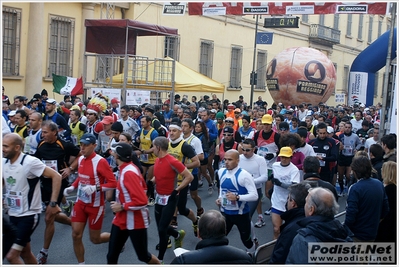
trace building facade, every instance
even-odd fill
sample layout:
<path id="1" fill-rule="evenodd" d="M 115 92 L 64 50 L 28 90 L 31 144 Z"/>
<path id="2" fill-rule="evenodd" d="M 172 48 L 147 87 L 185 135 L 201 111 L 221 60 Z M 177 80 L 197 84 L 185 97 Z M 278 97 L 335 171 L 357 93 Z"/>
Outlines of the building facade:
<path id="1" fill-rule="evenodd" d="M 250 99 L 251 87 L 250 82 L 253 66 L 256 19 L 258 19 L 258 31 L 274 32 L 273 44 L 257 45 L 255 55 L 255 69 L 257 73 L 257 84 L 254 88 L 254 101 L 260 96 L 271 105 L 273 101 L 266 87 L 266 65 L 280 52 L 289 47 L 308 47 L 317 49 L 326 55 L 334 64 L 338 76 L 334 92 L 326 103 L 330 105 L 337 105 L 335 94 L 347 94 L 349 70 L 353 61 L 361 51 L 389 29 L 392 20 L 389 14 L 385 15 L 350 14 L 308 15 L 300 15 L 299 28 L 263 28 L 263 21 L 267 16 L 198 16 L 189 16 L 187 10 L 183 16 L 162 15 L 163 3 L 145 2 L 115 3 L 111 4 L 66 2 L 31 2 L 3 2 L 3 65 L 2 80 L 6 95 L 12 98 L 16 95 L 26 95 L 29 99 L 36 93 L 40 93 L 42 89 L 46 89 L 51 97 L 61 100 L 62 96 L 52 93 L 52 74 L 77 77 L 84 75 L 85 32 L 84 19 L 124 18 L 178 29 L 179 37 L 138 37 L 137 42 L 137 55 L 159 58 L 170 56 L 185 65 L 225 85 L 225 92 L 217 97 L 235 101 L 242 95 L 247 103 Z M 384 72 L 384 68 L 376 73 L 374 104 L 382 101 L 382 93 Z M 98 71 L 98 63 L 87 64 L 87 72 L 95 76 Z M 190 99 L 194 94 L 198 99 L 202 94 L 186 92 Z"/>

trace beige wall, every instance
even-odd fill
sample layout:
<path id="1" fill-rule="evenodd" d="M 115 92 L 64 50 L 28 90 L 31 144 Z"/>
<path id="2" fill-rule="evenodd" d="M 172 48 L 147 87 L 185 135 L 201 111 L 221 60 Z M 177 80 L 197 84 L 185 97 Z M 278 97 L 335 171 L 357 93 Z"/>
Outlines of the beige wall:
<path id="1" fill-rule="evenodd" d="M 243 49 L 243 60 L 241 81 L 242 85 L 242 91 L 225 91 L 224 95 L 218 94 L 218 98 L 226 98 L 235 102 L 241 94 L 248 103 L 250 99 L 250 90 L 249 79 L 252 68 L 255 27 L 253 16 L 236 17 L 232 16 L 217 16 L 213 17 L 191 16 L 187 13 L 183 16 L 168 16 L 162 15 L 162 4 L 141 2 L 124 3 L 125 7 L 130 7 L 125 12 L 125 18 L 161 25 L 178 29 L 180 37 L 180 48 L 179 61 L 185 65 L 195 70 L 199 70 L 200 46 L 201 39 L 209 40 L 214 42 L 213 72 L 212 78 L 228 87 L 229 83 L 231 45 L 240 45 Z M 274 32 L 273 45 L 258 45 L 256 49 L 267 50 L 267 62 L 271 61 L 276 55 L 286 48 L 293 47 L 312 47 L 322 50 L 333 62 L 338 64 L 336 90 L 337 94 L 343 90 L 343 83 L 344 65 L 350 66 L 356 57 L 367 45 L 369 15 L 364 16 L 363 41 L 357 41 L 357 33 L 358 15 L 353 15 L 352 30 L 352 38 L 345 37 L 347 15 L 340 15 L 341 40 L 339 44 L 330 49 L 310 44 L 308 40 L 309 25 L 319 23 L 319 15 L 310 15 L 308 23 L 300 23 L 299 29 L 267 29 L 263 28 L 264 15 L 259 21 L 259 31 L 269 31 Z M 75 18 L 74 42 L 73 76 L 77 77 L 81 75 L 83 51 L 81 45 L 81 36 L 84 36 L 84 21 L 82 17 L 82 3 L 44 3 L 44 16 L 42 52 L 43 57 L 36 60 L 42 60 L 42 79 L 47 75 L 47 68 L 49 16 L 56 15 Z M 10 79 L 3 76 L 3 83 L 10 98 L 16 95 L 25 95 L 28 91 L 25 86 L 28 46 L 27 39 L 30 3 L 8 2 L 3 5 L 22 9 L 20 63 L 20 79 Z M 137 54 L 150 57 L 163 57 L 164 37 L 138 37 Z M 51 80 L 43 79 L 42 87 L 35 89 L 39 94 L 43 87 L 50 93 L 50 97 L 53 97 Z M 273 101 L 268 91 L 263 92 L 254 92 L 253 98 L 255 102 L 260 94 L 271 106 Z M 374 16 L 373 31 L 373 41 L 377 38 L 378 16 Z M 94 18 L 105 17 L 97 3 L 94 10 Z M 333 15 L 325 15 L 325 26 L 333 27 Z M 122 13 L 120 7 L 115 7 L 114 18 L 122 18 Z M 384 70 L 382 69 L 379 76 L 380 91 L 382 91 L 382 79 Z M 335 104 L 335 97 L 334 94 L 327 102 L 330 106 Z M 382 33 L 386 32 L 386 18 L 384 18 Z M 190 99 L 193 94 L 200 98 L 202 92 L 188 94 Z M 382 100 L 380 92 L 374 102 L 376 103 Z M 95 68 L 91 66 L 88 72 L 93 73 Z M 53 95 L 59 101 L 63 96 Z M 27 95 L 29 99 L 33 95 Z"/>

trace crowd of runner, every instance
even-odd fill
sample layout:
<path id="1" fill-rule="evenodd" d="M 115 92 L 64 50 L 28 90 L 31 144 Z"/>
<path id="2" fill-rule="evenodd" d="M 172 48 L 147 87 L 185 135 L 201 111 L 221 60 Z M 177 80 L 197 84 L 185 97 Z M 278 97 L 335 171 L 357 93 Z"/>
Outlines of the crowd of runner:
<path id="1" fill-rule="evenodd" d="M 306 193 L 296 193 L 304 199 L 295 198 L 293 185 L 308 183 L 328 190 L 313 192 L 313 198 L 332 195 L 331 205 L 332 214 L 339 197 L 347 196 L 347 208 L 345 224 L 349 229 L 340 240 L 396 242 L 396 134 L 388 134 L 379 139 L 381 104 L 367 107 L 363 104 L 328 106 L 323 103 L 303 103 L 299 105 L 268 104 L 260 97 L 250 106 L 241 95 L 237 101 L 219 100 L 216 95 L 189 98 L 175 94 L 172 107 L 170 99 L 159 105 L 121 106 L 118 98 L 111 99 L 99 93 L 88 99 L 66 96 L 62 102 L 49 98 L 46 89 L 30 98 L 23 96 L 8 97 L 3 86 L 3 118 L 2 122 L 3 152 L 4 206 L 9 216 L 9 221 L 3 217 L 3 226 L 10 230 L 7 243 L 3 234 L 3 257 L 11 263 L 46 263 L 50 244 L 55 230 L 55 222 L 71 225 L 74 251 L 79 264 L 85 263 L 82 235 L 88 221 L 90 240 L 95 244 L 109 242 L 107 263 L 116 264 L 129 236 L 139 259 L 146 263 L 162 263 L 166 249 L 172 247 L 172 236 L 175 248 L 181 247 L 188 229 L 179 229 L 178 218 L 185 217 L 192 222 L 194 235 L 202 238 L 198 228 L 201 216 L 213 207 L 203 207 L 197 188 L 205 186 L 209 195 L 216 194 L 215 201 L 226 222 L 226 236 L 236 224 L 247 253 L 253 254 L 259 245 L 253 229 L 265 227 L 264 216 L 271 216 L 272 226 L 273 238 L 278 240 L 271 263 L 296 262 L 288 254 L 299 249 L 295 244 L 297 227 L 292 237 L 286 238 L 292 209 L 299 209 L 298 219 L 318 214 L 316 204 L 313 212 L 306 211 L 308 187 Z M 30 250 L 30 236 L 36 227 L 41 212 L 45 212 L 46 226 L 42 250 L 35 257 Z M 159 235 L 158 256 L 151 254 L 147 248 L 147 231 L 150 218 L 154 216 Z M 109 205 L 115 215 L 110 233 L 101 231 L 105 205 Z M 186 207 L 187 197 L 194 199 L 196 211 Z M 270 199 L 270 209 L 262 210 L 262 201 L 265 197 Z M 68 201 L 66 197 L 76 193 L 76 201 Z M 155 206 L 155 214 L 149 214 L 147 206 Z M 373 207 L 366 207 L 358 203 L 368 203 Z M 364 194 L 368 189 L 372 194 Z"/>

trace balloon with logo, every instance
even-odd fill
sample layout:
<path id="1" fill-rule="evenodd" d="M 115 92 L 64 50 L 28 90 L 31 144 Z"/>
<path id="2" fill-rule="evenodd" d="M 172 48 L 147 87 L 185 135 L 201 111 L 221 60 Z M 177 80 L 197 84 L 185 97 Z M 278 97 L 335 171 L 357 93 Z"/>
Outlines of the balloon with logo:
<path id="1" fill-rule="evenodd" d="M 290 105 L 298 105 L 303 102 L 315 104 L 327 101 L 333 92 L 336 84 L 336 70 L 331 60 L 321 52 L 315 49 L 304 47 L 293 47 L 285 50 L 275 56 L 272 61 L 268 64 L 266 73 L 268 89 L 275 103 L 283 103 L 285 106 Z"/>

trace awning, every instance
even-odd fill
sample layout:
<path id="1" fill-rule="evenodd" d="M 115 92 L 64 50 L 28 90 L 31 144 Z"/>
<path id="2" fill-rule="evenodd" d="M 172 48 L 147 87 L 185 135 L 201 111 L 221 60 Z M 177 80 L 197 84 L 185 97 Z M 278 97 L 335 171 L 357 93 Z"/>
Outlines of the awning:
<path id="1" fill-rule="evenodd" d="M 100 54 L 129 54 L 136 55 L 136 41 L 138 36 L 175 36 L 178 34 L 178 30 L 173 28 L 126 19 L 85 19 L 86 33 L 86 47 L 85 51 Z"/>

